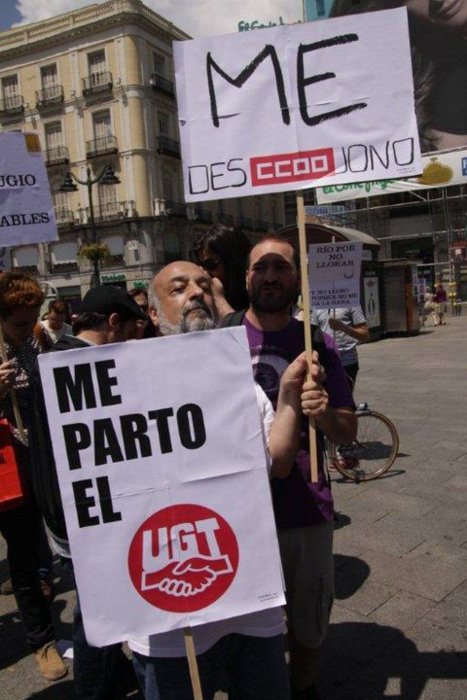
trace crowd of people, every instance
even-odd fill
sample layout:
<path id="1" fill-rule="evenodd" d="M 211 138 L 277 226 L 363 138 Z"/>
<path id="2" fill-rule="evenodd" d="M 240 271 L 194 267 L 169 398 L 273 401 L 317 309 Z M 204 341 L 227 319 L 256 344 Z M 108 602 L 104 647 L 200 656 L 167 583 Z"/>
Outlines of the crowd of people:
<path id="1" fill-rule="evenodd" d="M 94 287 L 86 294 L 71 327 L 67 325 L 67 306 L 61 299 L 49 304 L 48 318 L 40 324 L 51 343 L 41 343 L 37 327 L 43 296 L 37 281 L 15 272 L 0 274 L 0 328 L 3 339 L 0 367 L 0 415 L 9 422 L 25 493 L 22 504 L 10 509 L 0 508 L 0 530 L 7 542 L 12 586 L 29 643 L 41 674 L 48 680 L 62 679 L 68 670 L 56 649 L 56 637 L 50 614 L 50 599 L 44 595 L 40 572 L 48 542 L 73 582 L 73 568 L 37 361 L 38 354 L 152 337 L 156 353 L 158 337 L 243 324 L 250 348 L 259 411 L 270 465 L 270 484 L 286 590 L 286 628 L 282 611 L 277 608 L 199 626 L 193 630 L 203 697 L 208 700 L 221 688 L 227 689 L 230 700 L 307 700 L 318 697 L 316 686 L 319 653 L 328 625 L 335 592 L 332 555 L 334 508 L 324 449 L 324 437 L 343 444 L 355 438 L 356 424 L 351 386 L 332 335 L 345 337 L 344 358 L 352 346 L 346 371 L 355 379 L 358 366 L 354 349 L 357 342 L 367 340 L 368 328 L 358 311 L 345 318 L 338 313 L 326 318 L 323 333 L 319 317 L 312 326 L 313 358 L 306 357 L 303 322 L 292 315 L 300 290 L 298 255 L 291 243 L 277 235 L 269 235 L 254 245 L 240 232 L 217 224 L 196 241 L 191 261 L 172 262 L 157 272 L 147 289 L 129 292 L 113 286 Z M 129 640 L 133 665 L 146 700 L 191 700 L 193 693 L 181 630 Z M 73 632 L 75 694 L 78 700 L 115 700 L 124 696 L 122 674 L 127 672 L 127 659 L 120 644 L 95 649 L 87 641 L 77 592 Z M 313 418 L 317 428 L 318 482 L 310 480 L 309 417 Z M 25 428 L 18 430 L 18 411 Z M 202 358 L 215 367 L 215 357 Z M 288 666 L 285 654 L 285 640 L 289 654 Z"/>

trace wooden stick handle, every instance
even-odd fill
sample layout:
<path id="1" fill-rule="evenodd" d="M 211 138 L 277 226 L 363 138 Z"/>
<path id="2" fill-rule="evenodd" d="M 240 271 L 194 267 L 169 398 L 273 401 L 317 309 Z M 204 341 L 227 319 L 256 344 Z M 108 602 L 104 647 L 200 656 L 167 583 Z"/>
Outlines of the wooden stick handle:
<path id="1" fill-rule="evenodd" d="M 189 668 L 194 700 L 203 700 L 202 690 L 201 685 L 197 661 L 192 633 L 190 628 L 188 627 L 184 629 L 185 645 Z"/>
<path id="2" fill-rule="evenodd" d="M 312 364 L 312 343 L 311 326 L 310 295 L 308 273 L 308 253 L 306 241 L 306 229 L 305 212 L 303 192 L 297 192 L 297 214 L 299 238 L 300 265 L 301 277 L 301 287 L 303 310 L 305 342 L 305 349 L 309 366 L 310 368 Z M 311 483 L 317 483 L 318 479 L 318 462 L 315 419 L 309 418 L 309 443 L 311 474 Z"/>

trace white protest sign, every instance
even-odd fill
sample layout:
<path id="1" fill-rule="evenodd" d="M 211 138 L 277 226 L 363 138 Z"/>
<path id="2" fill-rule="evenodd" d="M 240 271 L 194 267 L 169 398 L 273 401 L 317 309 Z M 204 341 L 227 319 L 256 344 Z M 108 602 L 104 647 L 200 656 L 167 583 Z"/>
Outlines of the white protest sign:
<path id="1" fill-rule="evenodd" d="M 49 183 L 43 156 L 39 148 L 38 138 L 33 134 L 29 134 L 2 132 L 0 136 L 0 246 L 10 246 L 57 240 L 58 235 Z"/>
<path id="2" fill-rule="evenodd" d="M 342 242 L 313 244 L 309 246 L 308 270 L 310 282 L 310 304 L 313 309 L 324 309 L 354 307 L 360 305 L 360 274 L 362 254 L 362 242 Z"/>
<path id="3" fill-rule="evenodd" d="M 413 88 L 406 8 L 391 10 L 223 36 L 173 43 L 186 202 L 280 192 L 320 185 L 416 175 L 421 171 L 419 142 L 414 107 Z"/>
<path id="4" fill-rule="evenodd" d="M 40 357 L 40 370 L 74 566 L 88 642 L 99 646 L 127 639 L 209 622 L 282 605 L 284 601 L 280 562 L 265 459 L 265 451 L 245 329 L 235 328 L 45 354 Z"/>

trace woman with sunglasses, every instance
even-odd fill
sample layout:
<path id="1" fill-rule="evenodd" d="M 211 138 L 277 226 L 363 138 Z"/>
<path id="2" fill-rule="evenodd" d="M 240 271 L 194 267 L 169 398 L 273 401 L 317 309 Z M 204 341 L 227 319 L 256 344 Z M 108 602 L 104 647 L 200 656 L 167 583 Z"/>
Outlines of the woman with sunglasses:
<path id="1" fill-rule="evenodd" d="M 192 252 L 192 259 L 205 270 L 212 277 L 216 304 L 221 319 L 228 313 L 248 307 L 249 301 L 245 285 L 245 274 L 248 256 L 251 248 L 251 242 L 241 228 L 226 226 L 222 224 L 215 224 L 205 231 L 199 234 L 195 240 Z"/>

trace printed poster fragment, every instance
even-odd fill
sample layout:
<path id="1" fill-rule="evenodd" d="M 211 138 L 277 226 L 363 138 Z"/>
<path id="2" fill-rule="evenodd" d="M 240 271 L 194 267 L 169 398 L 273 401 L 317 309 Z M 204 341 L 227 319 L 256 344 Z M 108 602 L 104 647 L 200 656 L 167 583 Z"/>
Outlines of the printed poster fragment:
<path id="1" fill-rule="evenodd" d="M 346 241 L 344 242 L 313 244 L 309 246 L 308 272 L 310 283 L 310 305 L 312 309 L 325 309 L 354 307 L 360 305 L 360 275 L 363 243 Z"/>

